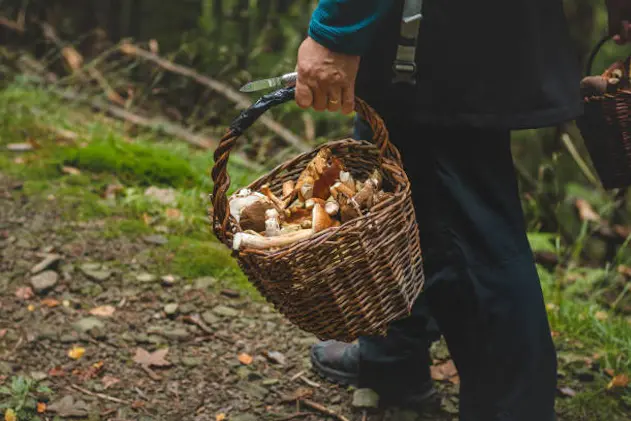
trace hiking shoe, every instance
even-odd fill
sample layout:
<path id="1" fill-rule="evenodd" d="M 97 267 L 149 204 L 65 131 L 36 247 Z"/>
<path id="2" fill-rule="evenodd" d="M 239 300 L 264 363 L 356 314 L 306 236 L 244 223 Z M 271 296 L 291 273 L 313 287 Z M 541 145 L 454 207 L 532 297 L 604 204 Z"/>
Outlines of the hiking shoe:
<path id="1" fill-rule="evenodd" d="M 331 382 L 344 386 L 348 386 L 359 387 L 359 344 L 355 343 L 349 344 L 332 340 L 316 343 L 311 350 L 311 360 L 313 369 L 318 375 Z M 380 402 L 380 406 L 397 406 L 409 408 L 419 408 L 433 396 L 436 392 L 430 377 L 423 383 L 418 391 L 406 396 L 400 394 L 390 397 L 381 396 Z M 379 390 L 374 391 L 381 395 Z"/>

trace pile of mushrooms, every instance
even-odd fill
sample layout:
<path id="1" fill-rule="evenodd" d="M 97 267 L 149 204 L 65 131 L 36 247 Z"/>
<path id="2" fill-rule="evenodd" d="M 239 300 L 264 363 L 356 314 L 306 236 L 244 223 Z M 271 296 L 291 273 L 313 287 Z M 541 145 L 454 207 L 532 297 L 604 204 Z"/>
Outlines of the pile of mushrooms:
<path id="1" fill-rule="evenodd" d="M 580 87 L 583 97 L 601 96 L 607 93 L 615 93 L 618 89 L 628 88 L 631 83 L 624 75 L 624 64 L 620 62 L 616 62 L 602 75 L 588 76 L 582 79 Z"/>
<path id="2" fill-rule="evenodd" d="M 346 222 L 363 215 L 375 205 L 385 200 L 393 194 L 382 191 L 382 177 L 377 169 L 364 181 L 358 181 L 347 171 L 341 160 L 334 156 L 329 148 L 322 148 L 304 170 L 296 181 L 286 181 L 282 187 L 282 196 L 277 198 L 268 185 L 264 185 L 256 192 L 244 188 L 229 199 L 230 213 L 242 229 L 233 238 L 233 250 L 247 249 L 270 250 L 281 248 L 306 239 L 315 234 L 331 227 L 337 227 Z"/>

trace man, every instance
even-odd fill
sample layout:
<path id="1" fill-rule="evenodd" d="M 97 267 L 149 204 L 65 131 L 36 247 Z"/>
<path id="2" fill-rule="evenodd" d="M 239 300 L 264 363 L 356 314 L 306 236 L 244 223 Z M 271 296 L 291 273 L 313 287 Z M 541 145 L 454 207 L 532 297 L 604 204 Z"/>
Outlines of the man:
<path id="1" fill-rule="evenodd" d="M 310 21 L 309 36 L 298 49 L 296 101 L 303 108 L 351 113 L 355 93 L 373 106 L 385 120 L 393 142 L 401 152 L 412 187 L 425 263 L 426 287 L 409 318 L 393 323 L 386 338 L 364 337 L 356 345 L 328 341 L 315 345 L 311 354 L 314 369 L 331 381 L 376 389 L 384 405 L 417 406 L 433 392 L 429 369 L 428 345 L 436 337 L 430 321 L 435 320 L 445 338 L 461 378 L 460 421 L 550 421 L 555 419 L 556 359 L 540 285 L 527 238 L 510 149 L 510 130 L 550 126 L 576 118 L 582 111 L 579 89 L 579 67 L 572 49 L 561 0 L 425 0 L 418 38 L 416 85 L 392 84 L 392 64 L 395 57 L 403 7 L 403 0 L 321 0 Z M 608 0 L 610 32 L 620 44 L 630 40 L 631 0 Z M 356 121 L 355 137 L 369 139 L 371 134 L 363 121 Z"/>

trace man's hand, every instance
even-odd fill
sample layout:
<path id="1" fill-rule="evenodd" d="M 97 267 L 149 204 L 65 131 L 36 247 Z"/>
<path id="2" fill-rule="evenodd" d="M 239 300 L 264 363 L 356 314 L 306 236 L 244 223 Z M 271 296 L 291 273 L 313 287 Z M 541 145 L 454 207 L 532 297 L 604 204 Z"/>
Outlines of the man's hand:
<path id="1" fill-rule="evenodd" d="M 614 41 L 619 44 L 623 44 L 631 42 L 631 0 L 606 0 L 606 4 L 608 9 L 608 19 L 609 33 L 613 38 Z"/>
<path id="2" fill-rule="evenodd" d="M 312 107 L 318 111 L 337 111 L 341 109 L 343 113 L 347 114 L 352 112 L 354 108 L 354 87 L 360 60 L 360 56 L 352 56 L 333 52 L 308 37 L 300 46 L 297 59 L 297 79 L 295 95 L 297 104 L 302 108 Z"/>

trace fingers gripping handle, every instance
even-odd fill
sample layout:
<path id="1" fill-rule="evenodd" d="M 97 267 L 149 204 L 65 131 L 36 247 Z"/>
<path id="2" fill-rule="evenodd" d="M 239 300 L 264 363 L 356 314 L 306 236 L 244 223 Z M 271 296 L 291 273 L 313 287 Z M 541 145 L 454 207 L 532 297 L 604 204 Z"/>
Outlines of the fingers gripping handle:
<path id="1" fill-rule="evenodd" d="M 229 224 L 229 205 L 227 195 L 230 185 L 230 178 L 227 171 L 227 166 L 230 153 L 236 142 L 237 138 L 241 135 L 266 111 L 274 106 L 285 103 L 295 98 L 295 86 L 283 88 L 262 97 L 247 109 L 243 111 L 233 122 L 226 133 L 222 138 L 214 154 L 214 166 L 211 173 L 213 185 L 212 203 L 213 207 L 212 216 L 213 229 L 218 238 L 225 243 L 228 238 L 232 236 Z M 399 163 L 401 159 L 397 149 L 390 143 L 388 132 L 382 119 L 370 106 L 360 99 L 355 98 L 355 110 L 361 117 L 367 121 L 373 132 L 373 141 L 379 149 L 382 156 L 392 159 Z"/>

